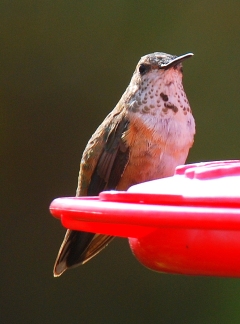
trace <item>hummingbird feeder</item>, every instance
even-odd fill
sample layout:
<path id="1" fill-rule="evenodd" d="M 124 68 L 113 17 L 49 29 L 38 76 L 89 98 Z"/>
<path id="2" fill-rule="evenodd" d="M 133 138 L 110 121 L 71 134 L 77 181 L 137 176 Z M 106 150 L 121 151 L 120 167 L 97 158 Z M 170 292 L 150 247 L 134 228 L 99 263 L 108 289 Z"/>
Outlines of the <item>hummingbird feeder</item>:
<path id="1" fill-rule="evenodd" d="M 51 203 L 50 208 L 52 215 L 61 220 L 63 226 L 70 229 L 110 235 L 128 238 L 131 250 L 137 259 L 145 266 L 155 271 L 178 274 L 235 277 L 240 277 L 240 160 L 205 162 L 180 166 L 176 168 L 174 176 L 167 178 L 151 181 L 133 186 L 126 192 L 112 191 L 104 191 L 97 197 L 83 197 L 57 198 Z"/>

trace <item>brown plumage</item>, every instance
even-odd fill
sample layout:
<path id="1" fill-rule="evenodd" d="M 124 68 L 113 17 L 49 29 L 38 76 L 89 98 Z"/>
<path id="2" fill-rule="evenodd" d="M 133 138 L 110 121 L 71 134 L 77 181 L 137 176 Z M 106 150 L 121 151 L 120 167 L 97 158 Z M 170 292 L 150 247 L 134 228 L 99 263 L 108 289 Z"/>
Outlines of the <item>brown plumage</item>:
<path id="1" fill-rule="evenodd" d="M 85 149 L 81 160 L 77 192 L 77 196 L 94 196 L 105 190 L 126 190 L 132 185 L 146 181 L 173 175 L 176 166 L 185 163 L 189 150 L 192 145 L 195 131 L 195 125 L 191 110 L 182 85 L 182 61 L 192 55 L 191 53 L 179 57 L 159 52 L 143 56 L 138 64 L 128 87 L 113 111 L 109 114 L 90 139 Z M 105 247 L 112 240 L 111 236 L 68 230 L 60 249 L 54 267 L 54 276 L 59 276 L 68 268 L 83 264 L 89 260 Z"/>

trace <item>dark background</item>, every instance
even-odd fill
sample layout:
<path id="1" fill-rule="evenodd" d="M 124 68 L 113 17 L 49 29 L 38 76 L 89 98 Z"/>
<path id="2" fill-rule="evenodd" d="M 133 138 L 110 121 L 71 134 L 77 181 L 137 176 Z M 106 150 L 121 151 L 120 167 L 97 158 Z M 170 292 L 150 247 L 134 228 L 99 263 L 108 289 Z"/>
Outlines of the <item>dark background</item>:
<path id="1" fill-rule="evenodd" d="M 239 1 L 136 1 L 130 0 L 54 1 L 0 0 L 0 55 L 1 61 L 0 78 L 1 123 L 0 130 L 1 170 L 1 272 L 1 323 L 218 323 L 240 323 L 240 280 L 208 277 L 194 277 L 159 274 L 148 270 L 139 264 L 131 254 L 127 240 L 117 239 L 102 253 L 84 266 L 68 272 L 58 279 L 52 277 L 52 267 L 65 230 L 49 213 L 48 206 L 55 197 L 75 195 L 80 158 L 87 141 L 95 129 L 114 106 L 127 86 L 137 62 L 142 55 L 156 51 L 178 54 L 192 52 L 196 55 L 184 64 L 184 85 L 196 120 L 197 130 L 194 146 L 189 155 L 188 162 L 224 159 L 239 159 L 240 123 L 239 63 L 240 7 Z"/>

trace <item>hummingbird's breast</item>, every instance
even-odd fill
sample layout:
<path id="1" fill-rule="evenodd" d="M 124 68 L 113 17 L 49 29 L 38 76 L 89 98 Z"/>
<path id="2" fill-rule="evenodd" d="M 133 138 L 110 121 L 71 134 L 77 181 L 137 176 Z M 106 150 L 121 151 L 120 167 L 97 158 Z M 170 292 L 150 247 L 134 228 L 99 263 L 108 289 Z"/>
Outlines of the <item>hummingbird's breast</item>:
<path id="1" fill-rule="evenodd" d="M 119 190 L 124 190 L 133 184 L 165 177 L 172 176 L 177 166 L 185 163 L 190 147 L 192 146 L 195 132 L 195 124 L 187 98 L 182 85 L 181 79 L 178 75 L 174 75 L 175 71 L 173 69 L 164 80 L 159 80 L 159 76 L 155 78 L 146 78 L 142 85 L 129 102 L 128 111 L 129 127 L 127 131 L 124 135 L 124 139 L 129 147 L 130 151 L 129 161 L 117 188 Z"/>

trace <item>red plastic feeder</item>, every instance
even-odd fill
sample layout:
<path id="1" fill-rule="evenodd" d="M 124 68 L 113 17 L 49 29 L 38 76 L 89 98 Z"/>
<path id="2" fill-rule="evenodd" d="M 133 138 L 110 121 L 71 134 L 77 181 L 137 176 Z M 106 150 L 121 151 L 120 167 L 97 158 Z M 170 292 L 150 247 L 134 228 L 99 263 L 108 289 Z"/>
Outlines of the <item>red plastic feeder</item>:
<path id="1" fill-rule="evenodd" d="M 58 198 L 51 203 L 50 210 L 53 215 L 61 220 L 63 226 L 72 229 L 124 237 L 128 237 L 131 249 L 138 260 L 150 269 L 162 272 L 183 274 L 240 277 L 240 160 L 221 161 L 191 164 L 178 167 L 173 177 L 166 178 L 148 182 L 131 187 L 127 192 L 110 191 L 101 193 L 98 197 Z"/>

